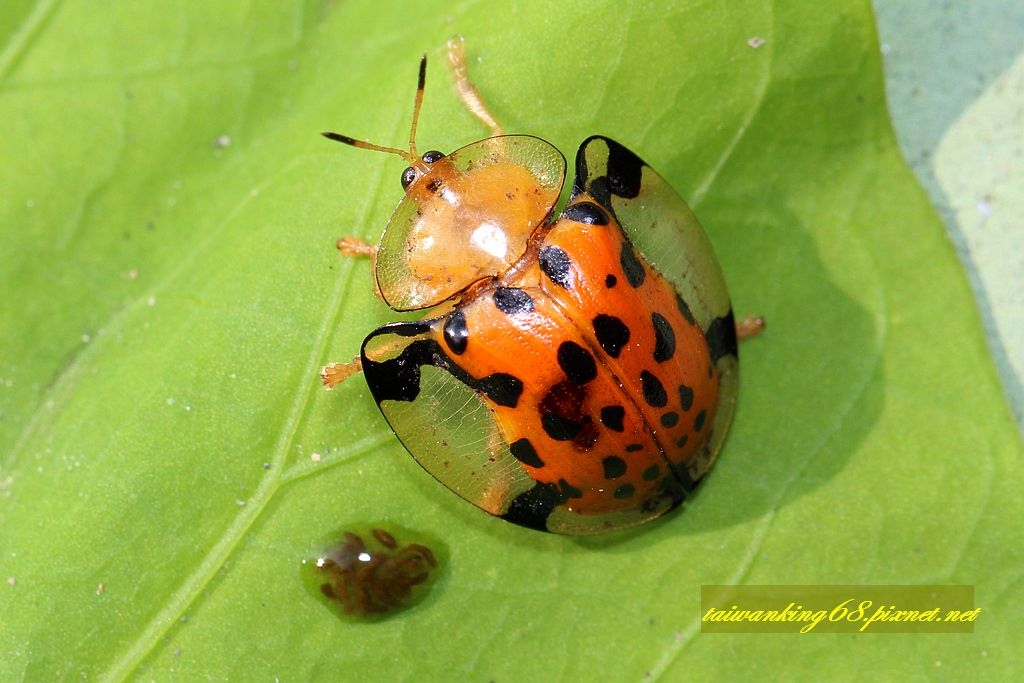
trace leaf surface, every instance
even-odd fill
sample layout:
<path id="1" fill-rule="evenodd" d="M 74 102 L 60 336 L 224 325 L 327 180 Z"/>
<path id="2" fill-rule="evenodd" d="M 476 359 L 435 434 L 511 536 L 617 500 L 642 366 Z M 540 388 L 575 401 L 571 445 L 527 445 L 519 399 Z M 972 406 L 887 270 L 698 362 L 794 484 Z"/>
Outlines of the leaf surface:
<path id="1" fill-rule="evenodd" d="M 880 61 L 868 2 L 595 3 L 585 11 L 530 2 L 501 7 L 484 4 L 279 3 L 227 2 L 176 5 L 12 2 L 0 9 L 0 232 L 0 579 L 0 678 L 345 678 L 513 680 L 550 679 L 734 678 L 784 670 L 801 679 L 871 667 L 894 675 L 1011 680 L 1021 675 L 1012 635 L 1021 633 L 1022 447 L 989 359 L 969 287 L 934 212 L 897 151 L 885 108 Z M 375 240 L 400 196 L 398 159 L 333 145 L 316 134 L 328 129 L 387 145 L 404 145 L 418 56 L 425 49 L 432 60 L 418 141 L 421 149 L 452 150 L 484 135 L 455 97 L 444 65 L 444 40 L 466 35 L 474 81 L 509 131 L 542 135 L 569 156 L 593 132 L 624 142 L 667 178 L 693 206 L 716 246 L 738 312 L 765 314 L 769 330 L 743 346 L 740 409 L 718 466 L 683 512 L 633 532 L 585 541 L 540 534 L 489 519 L 438 485 L 397 445 L 360 380 L 324 393 L 316 375 L 322 363 L 350 358 L 367 332 L 394 316 L 372 293 L 368 263 L 340 259 L 332 243 L 346 233 Z M 807 636 L 796 638 L 699 634 L 701 584 L 972 584 L 982 613 L 973 636 Z M 372 624 L 343 623 L 303 590 L 298 567 L 326 532 L 362 522 L 406 526 L 443 539 L 450 562 L 428 599 L 407 613 Z"/>

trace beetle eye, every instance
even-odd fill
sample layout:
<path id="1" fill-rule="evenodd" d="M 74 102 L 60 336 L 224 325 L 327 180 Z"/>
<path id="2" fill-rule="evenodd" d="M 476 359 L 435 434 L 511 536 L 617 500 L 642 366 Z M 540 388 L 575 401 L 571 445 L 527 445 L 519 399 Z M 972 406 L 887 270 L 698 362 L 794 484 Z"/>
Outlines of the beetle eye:
<path id="1" fill-rule="evenodd" d="M 410 184 L 416 179 L 417 173 L 415 169 L 411 167 L 407 167 L 403 172 L 401 178 L 401 182 L 403 189 L 407 189 Z"/>
<path id="2" fill-rule="evenodd" d="M 433 163 L 439 160 L 445 156 L 444 154 L 440 152 L 435 150 L 431 150 L 422 155 L 422 160 L 427 163 Z"/>

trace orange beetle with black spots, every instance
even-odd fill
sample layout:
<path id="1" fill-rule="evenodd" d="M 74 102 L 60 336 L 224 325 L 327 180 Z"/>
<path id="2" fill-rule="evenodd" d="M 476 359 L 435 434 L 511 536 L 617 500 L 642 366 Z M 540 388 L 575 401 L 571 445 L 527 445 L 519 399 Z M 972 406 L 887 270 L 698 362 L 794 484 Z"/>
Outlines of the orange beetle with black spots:
<path id="1" fill-rule="evenodd" d="M 377 249 L 350 237 L 338 243 L 344 253 L 372 255 L 378 293 L 393 310 L 440 309 L 421 321 L 389 323 L 370 333 L 354 363 L 328 365 L 323 372 L 324 383 L 332 387 L 360 368 L 383 415 L 415 460 L 448 488 L 486 512 L 527 527 L 567 534 L 594 534 L 644 523 L 680 505 L 712 466 L 732 419 L 738 380 L 737 331 L 724 280 L 708 239 L 691 211 L 669 184 L 627 148 L 604 136 L 584 140 L 575 158 L 575 179 L 567 206 L 555 214 L 566 172 L 566 160 L 554 146 L 534 136 L 504 134 L 466 78 L 461 41 L 448 48 L 459 88 L 467 107 L 492 129 L 492 136 L 446 154 L 415 152 L 416 119 L 423 94 L 426 59 L 421 62 L 409 151 L 387 148 L 328 132 L 326 136 L 350 145 L 398 154 L 410 164 L 401 177 L 406 194 L 391 218 Z M 760 330 L 761 319 L 748 319 L 739 328 L 741 335 Z"/>

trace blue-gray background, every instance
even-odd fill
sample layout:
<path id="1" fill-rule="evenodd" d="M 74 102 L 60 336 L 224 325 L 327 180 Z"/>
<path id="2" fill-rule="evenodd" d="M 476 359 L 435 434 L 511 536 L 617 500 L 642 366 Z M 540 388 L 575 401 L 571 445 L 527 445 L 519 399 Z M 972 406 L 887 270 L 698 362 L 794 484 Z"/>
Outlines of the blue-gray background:
<path id="1" fill-rule="evenodd" d="M 887 96 L 897 136 L 904 153 L 942 217 L 971 279 L 993 355 L 1018 426 L 1024 431 L 1024 3 L 1019 0 L 973 0 L 966 2 L 923 0 L 873 0 L 885 63 Z M 936 334 L 941 334 L 941 320 L 936 320 Z"/>

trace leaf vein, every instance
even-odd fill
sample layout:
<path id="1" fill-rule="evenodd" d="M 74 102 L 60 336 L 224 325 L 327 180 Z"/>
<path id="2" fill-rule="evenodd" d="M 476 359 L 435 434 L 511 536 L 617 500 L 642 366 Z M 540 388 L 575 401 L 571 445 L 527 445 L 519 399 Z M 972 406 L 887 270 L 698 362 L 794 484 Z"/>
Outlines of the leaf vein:
<path id="1" fill-rule="evenodd" d="M 349 267 L 338 280 L 326 306 L 328 313 L 316 334 L 312 350 L 299 378 L 299 386 L 272 452 L 269 471 L 256 489 L 248 504 L 241 511 L 195 569 L 168 600 L 166 606 L 153 618 L 128 650 L 102 677 L 107 680 L 119 680 L 132 673 L 157 646 L 185 612 L 201 595 L 222 566 L 227 562 L 247 532 L 260 517 L 283 484 L 284 463 L 312 402 L 313 391 L 321 385 L 315 378 L 330 337 L 330 331 L 337 328 L 344 308 L 341 304 L 352 281 L 354 269 Z M 376 186 L 363 206 L 364 222 L 366 214 L 374 204 L 383 187 L 383 174 L 378 174 Z"/>

